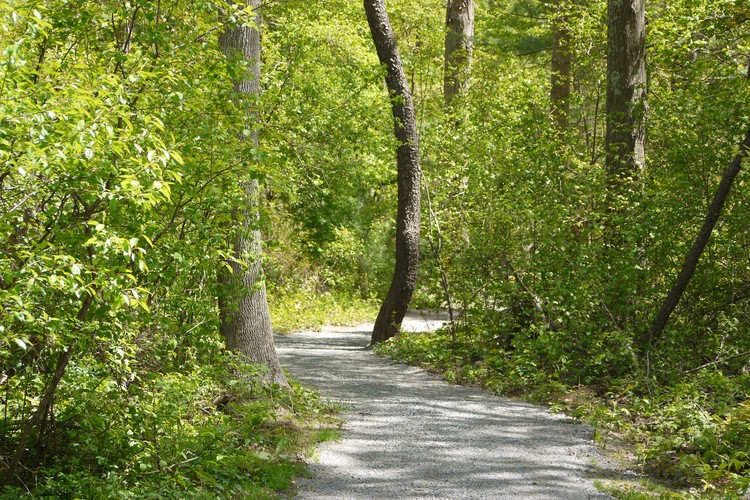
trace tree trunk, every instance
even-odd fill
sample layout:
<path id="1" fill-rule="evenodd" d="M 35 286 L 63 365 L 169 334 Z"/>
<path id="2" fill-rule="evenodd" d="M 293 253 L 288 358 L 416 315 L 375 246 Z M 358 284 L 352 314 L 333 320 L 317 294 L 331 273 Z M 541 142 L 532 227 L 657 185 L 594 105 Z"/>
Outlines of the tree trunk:
<path id="1" fill-rule="evenodd" d="M 444 96 L 446 107 L 450 107 L 453 97 L 461 93 L 466 86 L 469 77 L 473 52 L 474 26 L 474 11 L 473 0 L 447 0 L 444 72 Z"/>
<path id="2" fill-rule="evenodd" d="M 553 43 L 551 63 L 551 90 L 550 94 L 551 114 L 555 130 L 558 134 L 564 132 L 568 126 L 570 99 L 572 49 L 572 37 L 566 25 L 566 18 L 560 10 L 560 0 L 556 0 L 556 15 L 553 22 Z"/>
<path id="3" fill-rule="evenodd" d="M 651 327 L 641 341 L 641 346 L 658 340 L 671 314 L 676 307 L 689 282 L 718 219 L 733 182 L 741 167 L 742 158 L 747 157 L 750 150 L 750 129 L 746 135 L 744 140 L 740 147 L 740 151 L 734 158 L 725 171 L 718 187 L 704 223 L 695 241 L 671 290 L 657 314 Z"/>
<path id="4" fill-rule="evenodd" d="M 57 362 L 54 373 L 47 385 L 44 394 L 39 403 L 37 408 L 24 425 L 16 450 L 8 463 L 8 467 L 3 478 L 3 484 L 8 485 L 13 484 L 18 465 L 25 451 L 28 440 L 31 434 L 32 429 L 36 425 L 52 403 L 58 384 L 62 379 L 71 357 L 75 349 L 75 346 L 69 346 L 59 353 Z M 84 301 L 76 317 L 76 322 L 72 332 L 76 332 L 80 330 L 91 306 L 93 302 L 93 292 L 88 292 Z"/>
<path id="5" fill-rule="evenodd" d="M 373 329 L 372 343 L 378 343 L 395 336 L 406 313 L 415 288 L 418 270 L 420 235 L 420 165 L 417 128 L 413 103 L 404 72 L 395 38 L 388 17 L 384 0 L 363 0 L 369 25 L 380 62 L 387 67 L 386 83 L 391 98 L 396 137 L 399 142 L 397 153 L 397 172 L 398 198 L 395 271 L 386 299 L 382 305 Z"/>
<path id="6" fill-rule="evenodd" d="M 285 387 L 289 385 L 278 359 L 274 344 L 265 286 L 262 276 L 262 252 L 260 231 L 256 229 L 259 216 L 257 208 L 259 188 L 258 181 L 248 177 L 240 181 L 248 199 L 248 208 L 240 210 L 240 226 L 234 236 L 233 256 L 237 261 L 225 261 L 218 272 L 219 290 L 219 307 L 221 319 L 220 331 L 225 340 L 227 349 L 240 354 L 250 362 L 265 365 L 270 370 L 266 377 L 269 382 Z M 234 82 L 235 92 L 246 94 L 258 94 L 260 73 L 260 16 L 257 11 L 261 0 L 249 0 L 247 8 L 253 9 L 256 27 L 238 24 L 221 35 L 218 42 L 222 50 L 229 58 L 245 58 L 250 64 L 248 77 Z M 257 130 L 247 140 L 258 142 Z M 252 120 L 253 110 L 247 109 L 248 120 Z M 242 257 L 247 254 L 253 256 L 247 261 Z M 248 129 L 255 128 L 249 124 Z"/>
<path id="7" fill-rule="evenodd" d="M 609 0 L 608 5 L 607 32 L 608 41 L 607 50 L 607 98 L 606 165 L 611 187 L 622 187 L 630 180 L 638 179 L 640 171 L 645 166 L 645 123 L 647 111 L 646 67 L 645 62 L 645 0 Z"/>

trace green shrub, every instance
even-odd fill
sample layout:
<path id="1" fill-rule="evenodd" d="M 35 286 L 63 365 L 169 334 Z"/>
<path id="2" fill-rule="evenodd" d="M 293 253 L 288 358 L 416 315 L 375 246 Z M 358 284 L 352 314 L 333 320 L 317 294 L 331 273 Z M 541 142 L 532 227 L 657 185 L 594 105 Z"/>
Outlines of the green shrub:
<path id="1" fill-rule="evenodd" d="M 55 409 L 57 413 L 54 436 L 36 436 L 29 446 L 31 455 L 21 476 L 30 489 L 10 488 L 0 495 L 3 499 L 32 498 L 140 499 L 159 498 L 272 498 L 275 491 L 290 488 L 292 478 L 306 468 L 294 458 L 296 452 L 310 455 L 310 445 L 320 440 L 317 433 L 303 430 L 304 420 L 331 421 L 332 407 L 312 391 L 293 383 L 291 390 L 281 390 L 261 383 L 260 366 L 241 364 L 232 356 L 216 357 L 213 364 L 184 373 L 147 373 L 123 383 L 93 371 L 95 364 L 79 363 L 60 388 Z M 212 402 L 220 394 L 231 394 L 231 402 L 218 409 Z"/>

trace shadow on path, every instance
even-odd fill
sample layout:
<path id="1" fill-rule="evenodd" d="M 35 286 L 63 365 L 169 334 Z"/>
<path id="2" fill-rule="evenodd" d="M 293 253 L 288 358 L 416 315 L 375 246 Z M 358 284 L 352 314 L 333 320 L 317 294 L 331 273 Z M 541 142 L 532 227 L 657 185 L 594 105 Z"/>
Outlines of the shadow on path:
<path id="1" fill-rule="evenodd" d="M 499 398 L 484 390 L 450 385 L 418 368 L 393 363 L 364 349 L 370 338 L 369 327 L 331 329 L 321 332 L 307 332 L 275 337 L 282 364 L 301 383 L 318 388 L 326 398 L 347 402 L 352 409 L 342 415 L 346 420 L 340 443 L 325 443 L 319 450 L 319 462 L 311 465 L 314 478 L 301 481 L 299 499 L 323 500 L 416 499 L 495 499 L 518 498 L 549 499 L 612 499 L 609 495 L 598 492 L 584 476 L 583 469 L 596 455 L 592 445 L 590 428 L 572 423 L 530 404 Z"/>

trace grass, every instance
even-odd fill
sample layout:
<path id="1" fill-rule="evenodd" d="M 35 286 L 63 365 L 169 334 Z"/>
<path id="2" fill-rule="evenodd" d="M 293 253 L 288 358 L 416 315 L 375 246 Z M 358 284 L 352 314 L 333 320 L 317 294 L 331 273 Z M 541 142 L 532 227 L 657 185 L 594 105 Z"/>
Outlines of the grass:
<path id="1" fill-rule="evenodd" d="M 326 325 L 345 326 L 354 325 L 373 320 L 377 316 L 378 306 L 374 301 L 351 296 L 343 293 L 332 291 L 317 294 L 304 289 L 300 289 L 295 292 L 269 296 L 269 304 L 273 321 L 274 331 L 281 333 L 290 333 L 294 331 L 311 330 L 317 330 Z"/>
<path id="2" fill-rule="evenodd" d="M 341 438 L 340 429 L 334 429 L 328 428 L 330 429 L 325 429 L 318 431 L 315 437 L 315 441 L 319 443 L 331 441 L 337 441 Z"/>

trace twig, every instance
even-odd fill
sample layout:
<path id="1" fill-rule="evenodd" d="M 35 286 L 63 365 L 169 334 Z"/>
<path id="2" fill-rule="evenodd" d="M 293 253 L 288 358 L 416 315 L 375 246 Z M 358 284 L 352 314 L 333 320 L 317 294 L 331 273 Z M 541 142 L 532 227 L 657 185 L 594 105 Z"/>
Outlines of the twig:
<path id="1" fill-rule="evenodd" d="M 142 472 L 141 475 L 149 475 L 164 472 L 173 468 L 173 467 L 183 465 L 190 462 L 195 460 L 201 458 L 200 456 L 196 456 L 196 457 L 191 458 L 181 462 L 170 465 L 159 470 L 152 471 L 146 472 Z"/>
<path id="2" fill-rule="evenodd" d="M 435 257 L 436 262 L 441 278 L 442 284 L 446 297 L 448 307 L 450 322 L 454 322 L 454 314 L 451 296 L 450 289 L 446 274 L 441 262 L 439 252 L 440 252 L 442 236 L 438 219 L 432 209 L 428 183 L 422 171 L 420 171 L 422 180 L 427 197 L 428 210 L 429 216 L 429 228 L 428 241 Z M 437 234 L 440 239 L 436 248 L 432 236 L 432 222 L 434 218 Z"/>
<path id="3" fill-rule="evenodd" d="M 35 193 L 33 192 L 28 195 L 23 200 L 18 203 L 5 214 L 9 214 L 13 212 L 18 209 L 30 199 Z"/>
<path id="4" fill-rule="evenodd" d="M 750 351 L 738 354 L 719 360 L 708 363 L 705 364 L 690 370 L 685 371 L 684 373 L 690 373 L 698 371 L 706 367 L 710 366 L 727 361 L 728 361 L 745 356 L 750 355 Z"/>
<path id="5" fill-rule="evenodd" d="M 530 52 L 516 54 L 517 57 L 521 57 L 531 55 L 548 50 L 552 49 L 552 46 L 547 46 L 549 47 L 544 47 L 540 49 L 529 51 Z"/>

